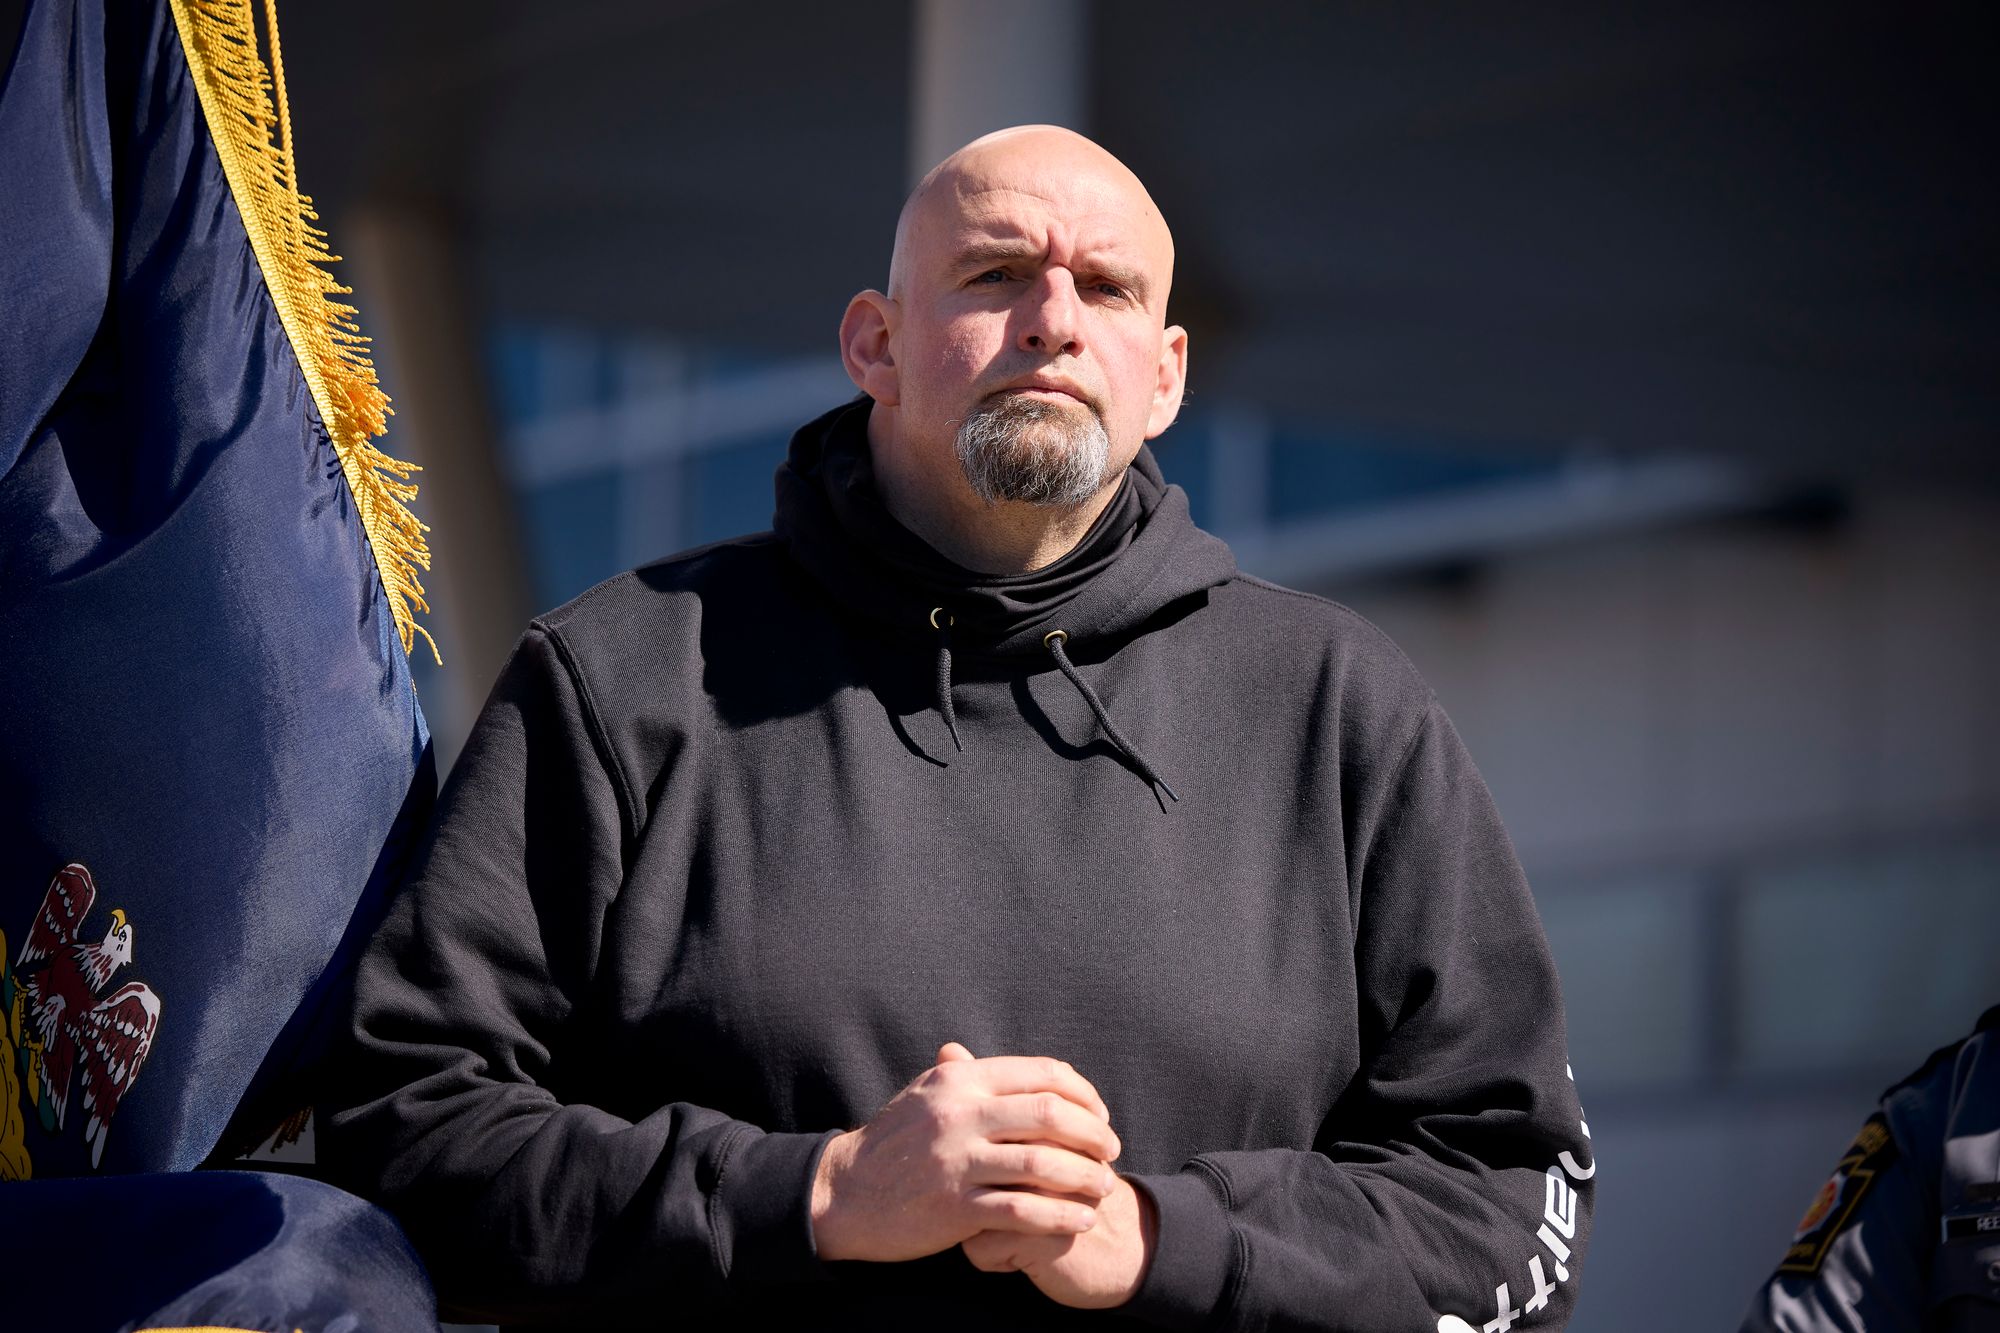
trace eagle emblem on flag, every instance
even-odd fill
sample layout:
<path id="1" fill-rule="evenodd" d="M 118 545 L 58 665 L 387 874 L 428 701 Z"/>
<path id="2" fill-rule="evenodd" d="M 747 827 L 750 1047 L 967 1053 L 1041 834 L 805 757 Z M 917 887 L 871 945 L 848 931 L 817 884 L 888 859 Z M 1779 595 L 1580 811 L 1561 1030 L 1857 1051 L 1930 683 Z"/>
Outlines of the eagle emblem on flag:
<path id="1" fill-rule="evenodd" d="M 122 910 L 112 910 L 109 929 L 100 941 L 78 942 L 78 936 L 98 893 L 88 868 L 73 862 L 59 870 L 51 881 L 12 971 L 12 1004 L 20 1009 L 20 1042 L 17 1052 L 26 1096 L 38 1107 L 43 1129 L 60 1132 L 65 1122 L 74 1082 L 80 1079 L 86 1120 L 84 1131 L 94 1167 L 101 1161 L 108 1126 L 148 1056 L 162 1012 L 157 994 L 142 982 L 130 981 L 105 994 L 114 973 L 132 961 L 134 929 Z"/>

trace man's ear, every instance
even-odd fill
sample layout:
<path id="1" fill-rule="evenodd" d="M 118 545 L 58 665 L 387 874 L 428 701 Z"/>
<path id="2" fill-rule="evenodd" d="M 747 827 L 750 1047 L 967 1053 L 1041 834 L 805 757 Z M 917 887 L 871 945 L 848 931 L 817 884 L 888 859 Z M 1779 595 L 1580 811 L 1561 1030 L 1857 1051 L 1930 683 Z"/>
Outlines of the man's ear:
<path id="1" fill-rule="evenodd" d="M 1185 386 L 1188 362 L 1188 333 L 1181 326 L 1169 326 L 1164 331 L 1157 378 L 1144 438 L 1151 441 L 1173 424 L 1181 405 Z"/>
<path id="2" fill-rule="evenodd" d="M 839 337 L 842 360 L 848 374 L 860 390 L 885 407 L 897 407 L 899 400 L 898 373 L 891 346 L 891 339 L 899 312 L 894 301 L 882 293 L 871 289 L 860 292 L 852 298 L 842 318 Z"/>

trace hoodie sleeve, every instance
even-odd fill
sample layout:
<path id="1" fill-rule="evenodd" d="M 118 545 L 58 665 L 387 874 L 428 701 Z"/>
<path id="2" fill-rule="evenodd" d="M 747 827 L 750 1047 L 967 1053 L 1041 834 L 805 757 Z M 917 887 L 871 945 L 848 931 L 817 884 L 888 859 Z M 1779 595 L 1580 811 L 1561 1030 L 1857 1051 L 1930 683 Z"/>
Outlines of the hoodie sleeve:
<path id="1" fill-rule="evenodd" d="M 1578 1266 L 1587 1240 L 1595 1161 L 1566 1061 L 1562 1009 L 1555 971 L 1522 873 L 1487 791 L 1450 723 L 1433 700 L 1400 762 L 1380 772 L 1352 809 L 1353 909 L 1363 1067 L 1323 1123 L 1314 1150 L 1223 1151 L 1199 1155 L 1171 1176 L 1138 1179 L 1158 1206 L 1158 1241 L 1145 1283 L 1125 1312 L 1163 1326 L 1475 1333 L 1562 1326 L 1574 1306 Z"/>
<path id="2" fill-rule="evenodd" d="M 573 1317 L 601 1309 L 688 1308 L 740 1284 L 813 1277 L 821 1270 L 810 1237 L 809 1183 L 827 1135 L 770 1133 L 703 1107 L 672 1103 L 633 1123 L 586 1104 L 561 1104 L 544 1083 L 567 1023 L 590 990 L 605 913 L 619 891 L 636 820 L 557 636 L 538 624 L 517 645 L 457 762 L 413 871 L 358 970 L 350 1033 L 320 1135 L 320 1158 L 339 1182 L 395 1212 L 426 1261 L 446 1309 L 471 1318 Z"/>

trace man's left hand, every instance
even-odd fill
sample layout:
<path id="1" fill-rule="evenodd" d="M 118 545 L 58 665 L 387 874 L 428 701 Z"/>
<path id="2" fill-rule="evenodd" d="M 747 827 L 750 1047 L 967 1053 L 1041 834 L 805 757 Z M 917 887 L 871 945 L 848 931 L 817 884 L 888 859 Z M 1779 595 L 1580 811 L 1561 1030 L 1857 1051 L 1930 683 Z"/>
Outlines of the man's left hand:
<path id="1" fill-rule="evenodd" d="M 1062 1305 L 1088 1309 L 1117 1307 L 1129 1301 L 1143 1282 L 1151 1257 L 1157 1225 L 1152 1201 L 1121 1176 L 1112 1194 L 1094 1203 L 1098 1220 L 1090 1230 L 1071 1236 L 985 1231 L 963 1242 L 962 1249 L 976 1267 L 991 1272 L 1024 1271 L 1043 1293 Z"/>

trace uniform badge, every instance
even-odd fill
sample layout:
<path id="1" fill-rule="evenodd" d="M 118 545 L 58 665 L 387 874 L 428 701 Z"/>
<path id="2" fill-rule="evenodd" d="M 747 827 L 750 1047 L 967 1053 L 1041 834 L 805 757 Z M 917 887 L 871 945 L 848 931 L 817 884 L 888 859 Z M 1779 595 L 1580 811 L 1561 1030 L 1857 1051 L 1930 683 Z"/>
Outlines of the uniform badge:
<path id="1" fill-rule="evenodd" d="M 1816 1275 L 1832 1243 L 1849 1222 L 1877 1173 L 1896 1158 L 1897 1150 L 1884 1117 L 1879 1112 L 1868 1119 L 1830 1177 L 1812 1199 L 1798 1225 L 1791 1244 L 1777 1270 L 1780 1274 Z"/>

